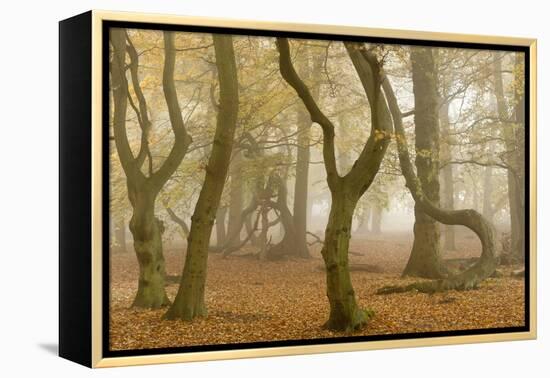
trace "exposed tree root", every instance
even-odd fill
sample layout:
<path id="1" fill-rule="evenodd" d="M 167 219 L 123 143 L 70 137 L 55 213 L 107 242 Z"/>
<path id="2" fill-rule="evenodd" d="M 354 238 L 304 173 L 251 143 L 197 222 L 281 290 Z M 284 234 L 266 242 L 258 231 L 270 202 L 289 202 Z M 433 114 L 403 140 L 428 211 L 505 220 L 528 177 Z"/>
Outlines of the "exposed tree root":
<path id="1" fill-rule="evenodd" d="M 382 294 L 400 293 L 415 290 L 426 293 L 431 293 L 449 290 L 467 290 L 476 288 L 483 280 L 491 276 L 495 271 L 497 264 L 495 253 L 495 239 L 493 227 L 483 216 L 473 209 L 461 210 L 444 210 L 436 206 L 427 199 L 422 190 L 421 185 L 415 173 L 412 165 L 402 122 L 402 115 L 390 83 L 387 78 L 383 77 L 383 86 L 395 126 L 395 138 L 397 142 L 398 155 L 402 172 L 405 178 L 407 187 L 412 195 L 416 205 L 424 212 L 441 223 L 448 225 L 462 225 L 473 231 L 481 241 L 482 251 L 480 258 L 475 264 L 462 273 L 438 280 L 414 283 L 409 285 L 386 287 L 380 289 L 377 293 Z M 363 50 L 364 55 L 369 53 Z"/>
<path id="2" fill-rule="evenodd" d="M 350 333 L 357 331 L 366 326 L 369 321 L 373 318 L 375 314 L 373 310 L 367 309 L 363 309 L 357 308 L 354 314 L 353 319 L 349 322 L 345 322 L 340 319 L 331 316 L 323 325 L 322 328 L 327 329 L 334 331 Z"/>
<path id="3" fill-rule="evenodd" d="M 384 271 L 383 270 L 380 266 L 376 265 L 359 263 L 353 264 L 355 263 L 350 263 L 348 268 L 350 272 L 357 271 L 372 273 L 381 273 Z M 326 271 L 325 265 L 321 265 L 317 267 L 317 270 L 324 272 Z"/>
<path id="4" fill-rule="evenodd" d="M 494 270 L 490 265 L 485 264 L 482 266 L 472 267 L 471 269 L 459 274 L 445 279 L 430 281 L 418 282 L 402 286 L 387 286 L 382 288 L 377 291 L 377 294 L 381 295 L 386 294 L 401 293 L 411 291 L 416 291 L 429 294 L 451 290 L 457 290 L 459 291 L 477 289 L 480 282 L 489 277 L 493 274 Z"/>

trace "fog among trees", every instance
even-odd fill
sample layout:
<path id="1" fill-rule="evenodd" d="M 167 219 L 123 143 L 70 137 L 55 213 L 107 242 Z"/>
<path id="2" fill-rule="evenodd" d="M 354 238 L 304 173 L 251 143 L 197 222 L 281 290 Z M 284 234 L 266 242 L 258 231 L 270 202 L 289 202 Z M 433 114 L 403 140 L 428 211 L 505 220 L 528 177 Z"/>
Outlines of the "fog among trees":
<path id="1" fill-rule="evenodd" d="M 316 40 L 113 28 L 110 32 L 110 114 L 111 346 L 116 349 L 326 337 L 343 333 L 374 334 L 517 326 L 523 324 L 523 277 L 525 249 L 525 137 L 524 54 L 512 51 Z M 198 334 L 211 335 L 206 343 Z"/>

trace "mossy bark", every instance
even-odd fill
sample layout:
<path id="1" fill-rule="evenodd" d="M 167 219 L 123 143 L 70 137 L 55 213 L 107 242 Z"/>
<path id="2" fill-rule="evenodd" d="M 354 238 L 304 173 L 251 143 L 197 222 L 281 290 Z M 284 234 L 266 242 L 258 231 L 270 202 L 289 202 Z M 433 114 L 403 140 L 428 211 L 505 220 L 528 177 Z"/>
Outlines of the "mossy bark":
<path id="1" fill-rule="evenodd" d="M 372 315 L 371 311 L 361 310 L 357 304 L 350 276 L 348 263 L 349 243 L 353 214 L 359 198 L 368 190 L 378 171 L 388 145 L 391 128 L 391 118 L 385 100 L 381 94 L 381 65 L 373 54 L 366 50 L 364 45 L 355 43 L 345 43 L 346 48 L 367 97 L 371 112 L 371 133 L 353 166 L 345 176 L 339 176 L 336 162 L 334 138 L 335 134 L 334 125 L 319 108 L 309 89 L 298 75 L 292 63 L 288 39 L 278 37 L 279 62 L 281 74 L 285 80 L 296 92 L 301 99 L 309 113 L 312 120 L 321 126 L 323 133 L 323 155 L 328 185 L 332 198 L 331 209 L 325 235 L 325 240 L 322 252 L 326 270 L 327 294 L 330 306 L 329 318 L 325 325 L 329 329 L 337 331 L 351 331 L 364 326 Z"/>
<path id="2" fill-rule="evenodd" d="M 440 137 L 437 86 L 437 76 L 432 49 L 416 47 L 411 50 L 412 72 L 412 77 L 415 106 L 414 119 L 415 123 L 416 165 L 418 179 L 425 197 L 434 205 L 439 206 L 440 198 L 439 169 L 439 141 Z M 426 214 L 419 205 L 415 203 L 414 242 L 408 262 L 403 272 L 403 276 L 415 276 L 427 278 L 440 278 L 444 276 L 444 270 L 441 263 L 440 252 L 440 235 L 439 226 L 435 219 Z"/>
<path id="3" fill-rule="evenodd" d="M 392 115 L 400 165 L 406 184 L 417 206 L 429 216 L 446 225 L 462 225 L 472 230 L 480 240 L 482 248 L 481 256 L 475 264 L 462 273 L 437 280 L 415 283 L 403 286 L 393 286 L 381 288 L 377 293 L 382 294 L 398 293 L 413 290 L 430 293 L 447 290 L 466 290 L 475 288 L 485 279 L 491 276 L 494 272 L 496 267 L 495 246 L 495 239 L 493 226 L 480 214 L 476 211 L 471 209 L 459 210 L 443 210 L 431 202 L 423 192 L 421 183 L 417 177 L 411 162 L 404 130 L 401 113 L 394 93 L 389 80 L 384 80 L 383 87 Z"/>
<path id="4" fill-rule="evenodd" d="M 178 101 L 173 78 L 175 61 L 172 33 L 165 33 L 165 61 L 163 71 L 163 88 L 170 118 L 170 122 L 174 136 L 174 144 L 167 157 L 158 170 L 153 171 L 152 157 L 149 148 L 148 135 L 151 125 L 148 116 L 147 101 L 141 89 L 138 74 L 138 55 L 124 29 L 114 28 L 110 32 L 110 40 L 113 50 L 111 65 L 111 86 L 113 94 L 113 129 L 115 145 L 126 177 L 129 198 L 133 211 L 130 226 L 140 270 L 137 293 L 132 305 L 137 307 L 156 308 L 168 304 L 164 283 L 165 268 L 162 247 L 162 225 L 155 216 L 155 202 L 159 192 L 184 158 L 191 140 L 185 129 Z M 141 143 L 139 153 L 135 157 L 128 141 L 126 126 L 129 92 L 129 85 L 126 75 L 127 66 L 130 70 L 133 88 L 139 103 L 139 108 L 131 103 L 141 129 Z M 148 176 L 142 172 L 142 166 L 147 158 L 149 159 Z M 127 51 L 130 58 L 130 65 L 126 65 Z"/>
<path id="5" fill-rule="evenodd" d="M 331 208 L 325 234 L 324 244 L 321 251 L 326 269 L 327 295 L 330 305 L 330 314 L 325 326 L 329 329 L 339 331 L 352 331 L 360 328 L 367 323 L 373 312 L 362 310 L 357 304 L 349 270 L 348 254 L 353 215 L 357 202 L 357 197 L 342 190 L 333 191 Z"/>
<path id="6" fill-rule="evenodd" d="M 162 235 L 164 228 L 161 222 L 154 216 L 154 202 L 151 196 L 140 193 L 132 196 L 132 203 L 134 208 L 134 212 L 130 222 L 130 230 L 133 236 L 134 242 L 134 247 L 139 265 L 139 274 L 138 289 L 134 300 L 132 306 L 144 308 L 157 308 L 170 304 L 165 289 L 165 261 L 163 256 L 162 241 Z"/>
<path id="7" fill-rule="evenodd" d="M 207 262 L 210 237 L 220 202 L 229 166 L 237 120 L 239 102 L 237 72 L 232 40 L 230 36 L 214 34 L 213 38 L 217 69 L 220 86 L 220 99 L 213 145 L 206 169 L 206 176 L 193 214 L 188 242 L 186 258 L 178 292 L 172 305 L 163 317 L 167 319 L 178 319 L 187 320 L 206 315 L 205 293 Z"/>

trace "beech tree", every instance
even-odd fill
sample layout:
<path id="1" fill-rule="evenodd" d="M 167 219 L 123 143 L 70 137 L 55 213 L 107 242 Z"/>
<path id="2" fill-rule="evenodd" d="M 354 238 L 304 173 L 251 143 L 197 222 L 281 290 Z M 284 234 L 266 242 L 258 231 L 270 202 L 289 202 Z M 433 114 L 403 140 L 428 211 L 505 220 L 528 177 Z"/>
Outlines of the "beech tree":
<path id="1" fill-rule="evenodd" d="M 151 125 L 148 114 L 147 102 L 141 90 L 138 74 L 138 55 L 124 29 L 112 29 L 110 39 L 113 50 L 113 56 L 111 62 L 111 85 L 113 96 L 113 126 L 115 145 L 125 174 L 129 200 L 133 210 L 130 222 L 130 228 L 134 241 L 134 246 L 140 270 L 137 293 L 132 306 L 148 308 L 156 308 L 170 304 L 165 289 L 165 265 L 162 248 L 162 235 L 164 226 L 155 214 L 155 201 L 160 191 L 183 159 L 191 142 L 191 137 L 188 135 L 182 118 L 174 82 L 175 53 L 172 32 L 164 32 L 164 46 L 165 56 L 162 85 L 170 119 L 170 123 L 174 136 L 174 143 L 168 156 L 160 167 L 154 172 L 152 158 L 149 148 L 148 136 Z M 139 152 L 135 157 L 128 141 L 126 126 L 127 111 L 129 102 L 135 112 L 141 129 L 141 143 Z M 138 100 L 138 105 L 134 104 L 129 92 L 126 68 L 127 54 L 130 59 L 129 67 L 132 86 Z M 148 159 L 147 174 L 143 173 L 142 167 Z"/>
<path id="2" fill-rule="evenodd" d="M 330 190 L 332 200 L 328 222 L 325 232 L 324 244 L 321 253 L 325 262 L 327 283 L 327 295 L 330 305 L 330 314 L 325 327 L 334 330 L 352 330 L 364 326 L 372 315 L 371 310 L 363 310 L 358 306 L 350 278 L 348 256 L 354 210 L 360 198 L 370 186 L 377 173 L 389 142 L 391 127 L 391 118 L 384 98 L 381 93 L 380 64 L 374 54 L 366 50 L 364 46 L 353 43 L 344 43 L 347 51 L 362 84 L 369 103 L 372 116 L 372 122 L 370 135 L 353 167 L 345 176 L 340 176 L 336 164 L 334 141 L 335 133 L 334 125 L 318 106 L 309 89 L 298 75 L 291 61 L 289 41 L 284 38 L 278 38 L 277 43 L 281 75 L 296 92 L 303 102 L 309 113 L 312 121 L 320 125 L 323 132 L 323 154 L 328 186 Z"/>
<path id="3" fill-rule="evenodd" d="M 297 104 L 296 116 L 297 130 L 297 140 L 296 167 L 293 210 L 293 215 L 298 253 L 299 257 L 310 257 L 307 245 L 307 234 L 308 200 L 309 178 L 311 132 L 312 122 L 308 112 L 302 104 Z M 310 56 L 306 55 L 306 60 L 303 65 L 305 73 L 308 77 L 304 79 L 312 77 L 315 78 L 320 75 L 321 65 L 321 57 L 317 55 Z M 311 89 L 311 95 L 316 102 L 319 96 L 319 83 L 316 83 Z M 309 62 L 313 57 L 313 63 Z"/>
<path id="4" fill-rule="evenodd" d="M 507 170 L 509 211 L 511 228 L 510 235 L 510 260 L 524 261 L 525 230 L 524 209 L 525 188 L 524 179 L 524 152 L 516 146 L 525 143 L 524 122 L 524 95 L 521 89 L 523 85 L 523 56 L 519 54 L 514 63 L 514 94 L 513 99 L 514 105 L 509 106 L 505 98 L 502 71 L 502 60 L 504 56 L 502 53 L 495 53 L 493 66 L 494 86 L 494 94 L 497 105 L 498 119 L 501 127 L 506 149 L 502 157 L 503 162 Z"/>
<path id="5" fill-rule="evenodd" d="M 406 186 L 410 192 L 417 206 L 424 212 L 439 222 L 448 225 L 461 225 L 467 227 L 475 233 L 481 242 L 482 250 L 480 257 L 475 264 L 461 273 L 436 280 L 420 282 L 402 286 L 388 286 L 380 289 L 377 294 L 389 294 L 415 290 L 427 293 L 449 290 L 467 290 L 475 288 L 484 280 L 492 275 L 496 269 L 497 261 L 495 253 L 495 238 L 493 226 L 478 212 L 472 209 L 460 210 L 445 210 L 434 204 L 423 191 L 422 183 L 417 176 L 412 165 L 405 133 L 402 121 L 402 114 L 389 79 L 383 79 L 383 87 L 392 116 L 401 169 L 406 182 Z"/>
<path id="6" fill-rule="evenodd" d="M 525 114 L 523 54 L 472 48 L 467 49 L 216 34 L 138 29 L 114 29 L 110 36 L 111 143 L 109 162 L 110 250 L 113 333 L 118 346 L 144 347 L 194 345 L 210 332 L 214 343 L 261 341 L 269 334 L 248 331 L 258 326 L 277 339 L 323 335 L 320 325 L 337 335 L 427 331 L 432 330 L 521 325 L 524 281 L 517 279 L 521 271 L 525 226 Z M 423 309 L 435 322 L 425 325 L 404 319 L 384 319 L 389 312 L 399 313 L 425 293 L 479 288 L 474 294 L 442 295 Z M 152 338 L 150 332 L 136 332 L 130 341 L 124 335 L 152 324 L 151 319 L 162 317 L 182 323 L 165 322 L 162 327 L 177 327 L 178 335 L 166 331 Z M 136 255 L 116 253 L 118 246 L 125 246 L 123 228 L 130 230 Z M 371 294 L 408 293 L 400 298 L 372 300 Z M 481 318 L 478 314 L 504 307 L 510 302 L 512 310 Z M 130 310 L 131 305 L 151 310 L 165 306 L 162 312 Z M 136 298 L 128 298 L 128 287 L 137 287 Z M 498 262 L 511 264 L 496 271 Z M 441 307 L 449 299 L 457 306 Z M 196 322 L 210 312 L 216 316 Z M 451 257 L 442 252 L 454 249 Z"/>
<path id="7" fill-rule="evenodd" d="M 436 206 L 440 206 L 439 163 L 439 145 L 440 141 L 437 82 L 437 75 L 432 48 L 420 47 L 413 47 L 410 54 L 414 97 L 414 117 L 415 131 L 416 163 L 417 176 L 421 184 L 423 193 L 430 202 Z M 415 208 L 414 241 L 410 257 L 403 273 L 404 277 L 408 275 L 429 278 L 442 278 L 445 274 L 440 255 L 440 234 L 438 222 L 424 212 L 421 204 L 417 202 Z"/>
<path id="8" fill-rule="evenodd" d="M 186 258 L 177 295 L 172 305 L 164 316 L 167 319 L 175 319 L 190 320 L 196 317 L 205 316 L 207 311 L 204 298 L 206 279 L 206 269 L 210 237 L 226 179 L 229 166 L 237 120 L 239 104 L 237 70 L 235 60 L 232 36 L 213 34 L 214 47 L 219 84 L 219 103 L 214 140 L 207 166 L 204 181 L 192 218 L 188 241 Z"/>

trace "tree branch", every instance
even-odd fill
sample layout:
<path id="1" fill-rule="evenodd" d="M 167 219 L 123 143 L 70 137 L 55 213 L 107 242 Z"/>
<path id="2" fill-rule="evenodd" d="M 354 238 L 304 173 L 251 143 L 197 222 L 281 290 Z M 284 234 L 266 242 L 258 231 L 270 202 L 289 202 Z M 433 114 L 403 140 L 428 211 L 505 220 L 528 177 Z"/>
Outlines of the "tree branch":
<path id="1" fill-rule="evenodd" d="M 163 72 L 163 90 L 168 110 L 171 125 L 175 138 L 174 144 L 168 156 L 160 168 L 150 177 L 152 185 L 156 191 L 160 190 L 164 184 L 176 170 L 179 164 L 187 152 L 188 148 L 192 141 L 186 130 L 183 120 L 174 82 L 175 54 L 174 43 L 174 32 L 165 31 L 164 36 L 165 58 Z"/>
<path id="2" fill-rule="evenodd" d="M 475 265 L 460 274 L 440 280 L 416 283 L 404 286 L 392 286 L 379 289 L 378 294 L 398 293 L 413 290 L 430 293 L 440 291 L 453 289 L 458 290 L 467 290 L 475 287 L 483 280 L 490 276 L 494 271 L 496 267 L 494 232 L 492 225 L 476 211 L 471 209 L 461 210 L 444 210 L 434 205 L 424 194 L 411 162 L 399 107 L 389 80 L 383 80 L 383 86 L 393 119 L 399 159 L 403 175 L 407 186 L 417 206 L 424 212 L 436 220 L 447 225 L 462 225 L 472 230 L 480 239 L 482 246 L 481 257 Z"/>
<path id="3" fill-rule="evenodd" d="M 336 163 L 334 141 L 335 133 L 333 124 L 320 109 L 315 101 L 308 88 L 298 75 L 292 63 L 290 55 L 290 49 L 288 39 L 284 38 L 277 38 L 277 46 L 279 53 L 279 64 L 281 74 L 285 80 L 296 92 L 303 102 L 311 117 L 312 121 L 320 125 L 322 129 L 324 141 L 323 146 L 323 154 L 329 187 L 333 187 L 338 184 L 340 177 L 338 174 Z"/>

